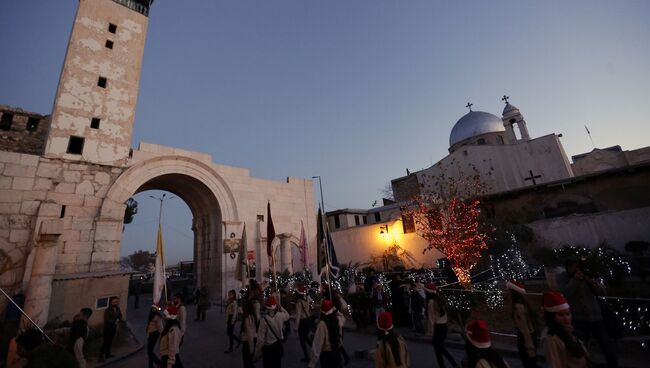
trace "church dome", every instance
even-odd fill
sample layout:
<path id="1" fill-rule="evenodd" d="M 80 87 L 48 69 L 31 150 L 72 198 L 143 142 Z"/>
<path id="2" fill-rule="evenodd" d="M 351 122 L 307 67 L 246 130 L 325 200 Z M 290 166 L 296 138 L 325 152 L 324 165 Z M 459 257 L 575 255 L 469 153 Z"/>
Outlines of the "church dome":
<path id="1" fill-rule="evenodd" d="M 456 122 L 450 134 L 450 146 L 469 138 L 479 135 L 496 132 L 504 132 L 505 130 L 502 119 L 490 113 L 479 111 L 470 111 Z"/>

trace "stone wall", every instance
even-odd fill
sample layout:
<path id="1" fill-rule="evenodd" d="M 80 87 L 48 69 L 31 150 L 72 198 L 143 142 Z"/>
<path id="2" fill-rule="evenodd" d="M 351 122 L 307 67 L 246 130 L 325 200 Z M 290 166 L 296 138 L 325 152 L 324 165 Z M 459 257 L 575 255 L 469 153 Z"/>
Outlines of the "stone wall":
<path id="1" fill-rule="evenodd" d="M 5 151 L 23 153 L 38 155 L 42 154 L 44 149 L 50 124 L 50 118 L 36 113 L 28 112 L 18 108 L 14 108 L 4 105 L 0 105 L 0 136 L 0 151 Z"/>

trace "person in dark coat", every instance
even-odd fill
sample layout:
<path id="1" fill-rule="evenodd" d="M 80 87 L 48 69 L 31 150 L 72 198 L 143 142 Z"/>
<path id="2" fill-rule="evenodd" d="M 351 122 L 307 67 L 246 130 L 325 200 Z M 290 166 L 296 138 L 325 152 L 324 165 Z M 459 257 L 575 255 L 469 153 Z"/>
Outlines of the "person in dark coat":
<path id="1" fill-rule="evenodd" d="M 113 340 L 117 331 L 117 326 L 119 322 L 123 320 L 121 311 L 119 307 L 119 302 L 120 300 L 117 296 L 110 299 L 109 306 L 104 313 L 103 336 L 104 341 L 100 353 L 99 360 L 103 361 L 114 356 L 111 353 L 111 348 Z"/>

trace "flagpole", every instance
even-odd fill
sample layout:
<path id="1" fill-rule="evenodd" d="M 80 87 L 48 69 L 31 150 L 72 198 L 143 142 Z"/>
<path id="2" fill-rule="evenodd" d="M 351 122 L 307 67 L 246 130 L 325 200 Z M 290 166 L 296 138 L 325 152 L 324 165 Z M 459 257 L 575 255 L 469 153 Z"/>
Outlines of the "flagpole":
<path id="1" fill-rule="evenodd" d="M 328 286 L 330 300 L 334 301 L 333 300 L 332 295 L 332 285 L 330 279 L 330 265 L 331 261 L 329 253 L 330 244 L 329 237 L 329 227 L 326 221 L 325 243 L 326 241 L 326 276 L 329 287 Z"/>
<path id="2" fill-rule="evenodd" d="M 161 222 L 162 216 L 163 202 L 166 200 L 170 200 L 176 197 L 173 196 L 169 197 L 170 198 L 165 198 L 167 194 L 163 192 L 162 197 L 158 198 L 153 196 L 149 196 L 149 197 L 160 201 L 159 214 L 159 222 L 158 220 L 159 227 L 158 232 L 161 233 L 162 231 Z M 164 258 L 163 254 L 161 254 L 162 268 L 164 281 L 163 285 L 165 305 L 167 304 L 168 300 L 167 295 L 168 293 L 166 281 L 166 274 Z M 155 304 L 158 301 L 154 301 Z"/>
<path id="3" fill-rule="evenodd" d="M 1 286 L 0 290 L 4 295 L 21 313 L 24 316 L 41 332 L 43 336 L 44 336 L 53 344 L 55 343 L 54 342 L 26 313 L 4 290 Z"/>

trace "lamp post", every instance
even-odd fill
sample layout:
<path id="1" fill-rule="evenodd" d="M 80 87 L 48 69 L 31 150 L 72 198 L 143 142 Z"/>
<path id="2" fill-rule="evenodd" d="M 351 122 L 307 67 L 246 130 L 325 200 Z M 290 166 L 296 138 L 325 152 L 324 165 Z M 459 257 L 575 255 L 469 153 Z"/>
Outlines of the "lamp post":
<path id="1" fill-rule="evenodd" d="M 322 184 L 321 180 L 321 176 L 312 176 L 312 179 L 318 179 L 319 183 L 320 192 L 322 209 L 323 209 L 323 214 L 325 214 L 324 202 L 323 195 Z"/>
<path id="2" fill-rule="evenodd" d="M 159 214 L 159 219 L 158 223 L 160 227 L 161 224 L 162 213 L 163 203 L 164 201 L 173 199 L 176 197 L 172 196 L 168 197 L 170 198 L 164 198 L 166 197 L 166 193 L 162 193 L 164 194 L 160 197 L 155 197 L 150 195 L 149 197 L 156 200 L 160 201 Z"/>

